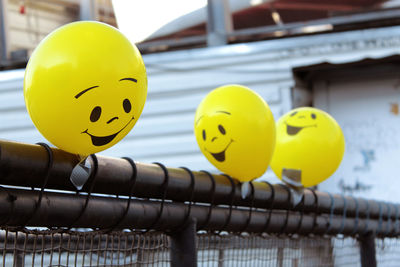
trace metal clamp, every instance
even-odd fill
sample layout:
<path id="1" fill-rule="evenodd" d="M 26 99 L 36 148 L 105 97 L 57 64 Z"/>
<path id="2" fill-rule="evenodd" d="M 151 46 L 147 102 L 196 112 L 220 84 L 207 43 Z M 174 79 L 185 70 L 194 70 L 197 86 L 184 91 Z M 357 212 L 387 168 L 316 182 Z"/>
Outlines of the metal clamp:
<path id="1" fill-rule="evenodd" d="M 182 224 L 180 225 L 174 230 L 172 232 L 178 231 L 184 228 L 188 223 L 190 219 L 191 210 L 193 202 L 194 192 L 195 183 L 195 179 L 194 175 L 191 170 L 185 167 L 179 167 L 189 173 L 191 182 L 190 185 L 190 195 L 188 209 L 183 220 Z"/>
<path id="2" fill-rule="evenodd" d="M 287 209 L 286 212 L 286 217 L 284 222 L 281 228 L 278 233 L 278 235 L 279 235 L 283 234 L 286 230 L 288 224 L 290 213 L 290 209 Z M 287 201 L 289 204 L 292 199 L 292 190 L 287 186 L 283 184 L 277 184 L 279 185 L 285 189 L 288 193 L 288 197 Z"/>
<path id="3" fill-rule="evenodd" d="M 301 200 L 301 210 L 299 211 L 300 215 L 300 218 L 297 226 L 293 233 L 296 234 L 298 234 L 301 228 L 302 222 L 303 222 L 304 210 L 304 204 L 305 200 L 304 196 Z M 314 228 L 314 225 L 313 226 Z"/>
<path id="4" fill-rule="evenodd" d="M 135 188 L 137 177 L 137 168 L 135 163 L 132 159 L 127 157 L 122 157 L 131 165 L 132 169 L 132 174 L 130 180 L 130 187 L 128 201 L 127 200 L 127 205 L 122 215 L 116 223 L 107 229 L 107 233 L 111 232 L 118 227 L 125 218 L 129 210 L 131 203 L 133 193 Z"/>
<path id="5" fill-rule="evenodd" d="M 209 208 L 205 222 L 200 226 L 199 225 L 198 229 L 202 229 L 208 226 L 211 216 L 214 205 L 215 194 L 216 188 L 216 184 L 215 179 L 212 174 L 207 171 L 203 170 L 200 171 L 204 173 L 210 178 L 211 184 L 211 199 L 210 203 Z"/>
<path id="6" fill-rule="evenodd" d="M 318 196 L 315 191 L 314 189 L 309 188 L 308 191 L 309 189 L 312 193 L 314 197 L 314 206 L 313 210 L 315 211 L 314 213 L 313 224 L 311 230 L 308 234 L 310 235 L 310 234 L 314 233 L 317 226 L 317 220 L 320 213 L 318 209 L 319 205 Z"/>
<path id="7" fill-rule="evenodd" d="M 332 223 L 334 212 L 335 204 L 335 200 L 332 194 L 328 192 L 329 198 L 330 196 L 331 204 L 329 217 L 328 226 L 324 233 L 325 234 L 329 234 L 330 231 L 332 227 Z"/>
<path id="8" fill-rule="evenodd" d="M 358 229 L 359 219 L 359 206 L 358 199 L 354 197 L 353 198 L 353 199 L 355 203 L 355 221 L 353 229 L 351 233 L 351 235 L 357 234 L 356 233 Z"/>
<path id="9" fill-rule="evenodd" d="M 248 217 L 244 226 L 240 231 L 241 232 L 245 232 L 247 229 L 250 223 L 252 217 L 252 213 L 254 206 L 254 201 L 255 197 L 254 195 L 255 191 L 253 183 L 250 180 L 249 184 L 251 189 L 250 194 L 251 200 L 251 204 L 249 208 L 249 213 Z"/>
<path id="10" fill-rule="evenodd" d="M 159 166 L 163 171 L 164 173 L 164 181 L 162 185 L 162 197 L 159 211 L 155 220 L 148 228 L 145 232 L 147 232 L 151 230 L 157 224 L 161 218 L 163 212 L 165 200 L 167 193 L 168 186 L 169 182 L 169 174 L 167 169 L 163 164 L 158 162 L 154 162 L 153 164 L 155 164 Z"/>
<path id="11" fill-rule="evenodd" d="M 262 233 L 267 231 L 269 227 L 272 214 L 272 212 L 274 204 L 275 194 L 275 190 L 274 188 L 269 182 L 265 181 L 263 182 L 268 185 L 271 190 L 271 195 L 269 199 L 268 198 L 267 203 L 269 203 L 269 208 L 268 206 L 269 212 L 268 217 L 266 222 L 263 228 Z"/>
<path id="12" fill-rule="evenodd" d="M 229 205 L 229 213 L 225 223 L 224 224 L 221 228 L 217 233 L 219 233 L 225 230 L 225 229 L 230 222 L 231 220 L 232 211 L 233 207 L 233 203 L 235 195 L 235 193 L 236 189 L 235 184 L 233 180 L 230 176 L 226 174 L 221 174 L 224 176 L 230 181 L 231 185 L 231 192 L 229 198 L 230 198 Z"/>
<path id="13" fill-rule="evenodd" d="M 343 211 L 341 223 L 340 227 L 338 231 L 338 234 L 342 234 L 342 233 L 344 229 L 345 223 L 347 216 L 347 200 L 345 196 L 343 195 L 342 194 L 343 203 L 344 207 L 343 205 Z"/>
<path id="14" fill-rule="evenodd" d="M 395 221 L 394 231 L 393 235 L 396 236 L 398 235 L 399 229 L 398 231 L 399 227 L 399 205 L 396 205 Z"/>
<path id="15" fill-rule="evenodd" d="M 378 229 L 376 231 L 376 235 L 380 234 L 382 230 L 383 218 L 383 213 L 382 202 L 380 202 L 382 201 L 378 202 L 379 210 L 378 225 Z"/>
<path id="16" fill-rule="evenodd" d="M 367 208 L 366 209 L 366 220 L 365 227 L 362 233 L 362 235 L 364 235 L 368 233 L 369 224 L 370 218 L 370 208 L 368 200 L 364 200 L 366 201 Z"/>
<path id="17" fill-rule="evenodd" d="M 66 231 L 70 230 L 75 224 L 75 223 L 79 221 L 85 212 L 87 208 L 96 180 L 97 177 L 98 163 L 97 155 L 93 154 L 89 156 L 92 158 L 93 164 L 93 171 L 92 171 L 88 180 L 92 179 L 90 187 L 88 191 L 84 205 L 79 214 L 76 218 L 73 223 L 69 225 L 66 229 Z M 79 190 L 78 191 L 77 189 L 76 194 L 79 195 Z"/>
<path id="18" fill-rule="evenodd" d="M 48 182 L 50 176 L 50 172 L 52 168 L 53 164 L 53 153 L 51 149 L 48 144 L 42 143 L 37 143 L 37 145 L 39 145 L 43 147 L 46 151 L 48 156 L 48 159 L 46 167 L 44 179 L 39 194 L 35 207 L 30 217 L 22 224 L 21 228 L 25 228 L 27 225 L 37 213 L 40 207 L 42 202 L 43 194 L 45 188 Z"/>
<path id="19" fill-rule="evenodd" d="M 388 213 L 387 218 L 388 222 L 385 233 L 384 235 L 387 236 L 391 228 L 392 221 L 391 217 L 392 209 L 391 207 L 392 205 L 388 203 L 385 203 L 387 207 L 388 211 Z"/>

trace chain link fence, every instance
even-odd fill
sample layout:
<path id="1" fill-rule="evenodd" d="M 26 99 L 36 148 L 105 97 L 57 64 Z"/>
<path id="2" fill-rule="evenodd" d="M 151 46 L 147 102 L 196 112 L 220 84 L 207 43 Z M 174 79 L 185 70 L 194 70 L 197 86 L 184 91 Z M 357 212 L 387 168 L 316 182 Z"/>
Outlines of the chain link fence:
<path id="1" fill-rule="evenodd" d="M 82 231 L 71 230 L 67 231 L 31 229 L 3 228 L 0 233 L 0 247 L 2 267 L 41 266 L 170 266 L 171 262 L 170 256 L 171 242 L 169 236 L 162 232 L 142 232 L 120 231 L 108 233 L 90 230 Z M 218 233 L 199 231 L 196 238 L 197 258 L 197 266 L 202 267 L 256 267 L 260 266 L 283 267 L 314 267 L 324 266 L 329 267 L 340 266 L 346 267 L 361 266 L 360 257 L 360 248 L 357 239 L 350 237 L 283 235 L 240 233 L 236 234 L 224 232 Z M 379 266 L 398 266 L 400 259 L 400 240 L 396 238 L 376 239 L 376 258 Z"/>

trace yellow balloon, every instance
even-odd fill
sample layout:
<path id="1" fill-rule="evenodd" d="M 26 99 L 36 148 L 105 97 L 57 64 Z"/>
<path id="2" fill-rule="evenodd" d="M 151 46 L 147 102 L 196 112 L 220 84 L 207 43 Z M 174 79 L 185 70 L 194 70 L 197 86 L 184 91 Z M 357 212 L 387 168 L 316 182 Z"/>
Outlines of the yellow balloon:
<path id="1" fill-rule="evenodd" d="M 258 94 L 246 87 L 238 85 L 227 85 L 218 88 L 209 93 L 202 101 L 198 107 L 195 115 L 194 128 L 196 139 L 201 151 L 212 164 L 221 171 L 243 182 L 249 181 L 262 175 L 266 170 L 271 159 L 275 143 L 275 125 L 273 116 L 268 105 Z"/>
<path id="2" fill-rule="evenodd" d="M 118 142 L 132 129 L 142 112 L 147 94 L 147 77 L 145 67 L 139 51 L 123 34 L 113 27 L 102 23 L 85 21 L 71 23 L 57 29 L 48 35 L 38 46 L 33 53 L 26 68 L 24 82 L 24 93 L 26 106 L 32 120 L 36 127 L 46 139 L 59 148 L 72 153 L 83 155 L 87 155 L 101 151 L 112 146 Z"/>
<path id="3" fill-rule="evenodd" d="M 281 117 L 277 122 L 277 137 L 275 151 L 271 163 L 271 168 L 278 177 L 282 180 L 282 172 L 289 170 L 300 171 L 301 184 L 306 187 L 314 186 L 318 184 L 331 176 L 339 166 L 344 154 L 345 146 L 344 136 L 340 127 L 333 117 L 321 110 L 309 107 L 303 107 L 292 110 Z"/>

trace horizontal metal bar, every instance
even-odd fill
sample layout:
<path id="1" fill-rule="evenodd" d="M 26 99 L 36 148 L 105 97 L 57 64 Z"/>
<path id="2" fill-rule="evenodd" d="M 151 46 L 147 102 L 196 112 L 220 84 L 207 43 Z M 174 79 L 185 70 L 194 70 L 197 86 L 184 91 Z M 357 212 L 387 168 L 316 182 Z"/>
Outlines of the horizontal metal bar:
<path id="1" fill-rule="evenodd" d="M 276 25 L 236 30 L 229 34 L 230 37 L 248 36 L 248 35 L 272 33 L 278 31 L 289 31 L 297 29 L 311 26 L 324 25 L 331 25 L 335 26 L 366 22 L 370 21 L 379 20 L 381 21 L 385 19 L 398 19 L 400 16 L 400 9 L 394 9 L 392 10 L 383 10 L 372 12 L 333 17 L 308 21 L 309 22 L 301 22 L 289 23 L 281 25 Z"/>
<path id="2" fill-rule="evenodd" d="M 371 12 L 365 12 L 358 14 L 347 15 L 313 20 L 305 22 L 300 22 L 288 23 L 280 25 L 275 25 L 242 29 L 231 31 L 233 32 L 228 33 L 228 37 L 232 38 L 239 37 L 244 37 L 259 34 L 271 34 L 278 31 L 282 32 L 283 31 L 287 32 L 285 36 L 293 35 L 293 31 L 303 28 L 312 26 L 325 25 L 339 26 L 360 23 L 365 23 L 371 21 L 397 19 L 400 17 L 400 9 L 390 9 L 388 10 L 382 10 Z M 150 41 L 137 44 L 140 50 L 159 50 L 166 49 L 169 47 L 177 47 L 186 45 L 205 44 L 207 37 L 203 35 L 199 36 L 183 37 L 179 39 L 169 39 L 157 41 Z"/>
<path id="3" fill-rule="evenodd" d="M 304 212 L 331 213 L 342 215 L 346 209 L 346 216 L 353 217 L 357 215 L 363 218 L 388 218 L 396 219 L 400 214 L 400 205 L 337 195 L 332 195 L 322 192 L 305 190 L 303 202 L 294 208 L 289 200 L 290 192 L 281 185 L 275 185 L 271 187 L 265 183 L 259 182 L 254 182 L 254 202 L 251 196 L 243 200 L 240 193 L 240 183 L 235 180 L 233 199 L 230 199 L 232 187 L 228 177 L 221 175 L 213 175 L 215 182 L 215 190 L 213 194 L 213 183 L 209 176 L 202 172 L 193 172 L 195 180 L 193 196 L 190 195 L 191 189 L 191 181 L 189 173 L 182 169 L 168 168 L 169 176 L 168 186 L 166 190 L 166 199 L 183 202 L 191 199 L 196 202 L 210 203 L 213 198 L 213 204 L 232 204 L 238 206 L 251 206 L 259 208 L 289 209 L 300 210 Z M 13 142 L 0 141 L 0 184 L 7 185 L 41 188 L 45 177 L 48 156 L 46 150 L 38 145 L 31 145 Z M 93 193 L 124 195 L 129 195 L 131 190 L 130 186 L 133 172 L 132 167 L 126 159 L 98 156 L 98 166 L 97 175 L 86 183 L 82 190 L 87 192 L 91 189 Z M 134 197 L 155 198 L 161 199 L 163 195 L 164 172 L 159 166 L 152 164 L 136 163 L 137 171 L 136 181 L 133 193 Z M 57 149 L 52 149 L 54 161 L 46 188 L 60 190 L 77 191 L 69 179 L 72 170 L 79 160 L 77 156 Z"/>
<path id="4" fill-rule="evenodd" d="M 102 251 L 107 248 L 124 250 L 140 246 L 145 239 L 147 244 L 157 244 L 159 240 L 164 240 L 168 239 L 168 235 L 164 233 L 151 231 L 146 233 L 142 231 L 136 232 L 120 231 L 116 231 L 109 233 L 105 233 L 101 231 L 72 231 L 65 232 L 58 230 L 29 230 L 10 227 L 0 230 L 0 244 L 7 243 L 6 252 L 11 253 L 15 250 L 14 245 L 17 249 L 34 250 L 35 242 L 38 244 L 43 244 L 43 250 L 49 250 L 54 249 L 54 245 L 60 245 L 64 247 L 68 245 L 79 250 L 89 250 L 95 247 Z M 206 233 L 200 230 L 197 234 L 198 247 L 203 248 L 218 247 L 240 247 L 242 244 L 241 239 L 234 238 L 230 239 L 220 238 L 216 238 L 216 233 Z M 245 246 L 250 249 L 265 247 L 263 248 L 271 248 L 275 247 L 279 241 L 283 241 L 282 237 L 266 234 L 255 234 L 240 236 L 245 239 L 250 237 L 253 241 Z M 290 249 L 294 249 L 298 248 L 297 242 L 285 242 L 284 247 Z M 313 240 L 324 239 L 329 242 L 330 236 L 321 236 L 317 238 L 314 235 Z M 3 246 L 0 246 L 0 253 L 3 253 Z"/>
<path id="5" fill-rule="evenodd" d="M 169 48 L 170 47 L 187 46 L 204 43 L 205 44 L 207 40 L 207 36 L 203 35 L 199 35 L 201 36 L 194 36 L 178 38 L 162 40 L 154 41 L 150 41 L 142 43 L 138 43 L 137 46 L 140 51 L 147 50 L 152 51 L 152 49 L 157 50 L 165 50 Z"/>
<path id="6" fill-rule="evenodd" d="M 6 20 L 6 12 L 4 2 L 3 0 L 0 0 L 0 67 L 2 63 L 2 62 L 7 60 L 8 50 L 7 52 L 8 46 L 8 45 L 6 37 L 7 37 L 6 30 L 7 21 Z"/>
<path id="7" fill-rule="evenodd" d="M 67 227 L 92 228 L 108 229 L 112 226 L 118 225 L 118 229 L 125 228 L 134 229 L 175 230 L 181 228 L 186 221 L 190 205 L 176 202 L 165 202 L 162 209 L 161 201 L 137 200 L 132 200 L 125 216 L 123 216 L 127 206 L 127 199 L 98 196 L 90 196 L 50 192 L 43 192 L 43 200 L 37 207 L 39 191 L 19 189 L 2 189 L 0 193 L 0 225 L 7 226 Z M 233 232 L 277 233 L 288 234 L 307 234 L 312 233 L 316 235 L 326 234 L 331 235 L 343 234 L 348 235 L 363 234 L 369 232 L 375 232 L 377 236 L 398 236 L 400 232 L 399 223 L 391 220 L 380 220 L 357 218 L 350 218 L 328 214 L 310 214 L 298 212 L 276 210 L 272 211 L 262 210 L 252 210 L 251 215 L 249 210 L 232 207 L 214 207 L 209 217 L 209 206 L 196 204 L 191 206 L 189 217 L 196 219 L 199 226 L 204 226 L 203 229 L 215 231 L 222 230 Z"/>

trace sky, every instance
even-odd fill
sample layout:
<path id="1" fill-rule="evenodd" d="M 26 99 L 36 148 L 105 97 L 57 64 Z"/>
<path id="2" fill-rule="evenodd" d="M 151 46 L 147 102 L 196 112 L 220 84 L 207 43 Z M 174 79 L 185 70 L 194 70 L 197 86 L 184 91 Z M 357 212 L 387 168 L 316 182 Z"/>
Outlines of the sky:
<path id="1" fill-rule="evenodd" d="M 183 15 L 191 12 L 203 7 L 207 4 L 207 0 L 145 0 L 147 1 L 139 0 L 112 0 L 119 29 L 127 36 L 130 41 L 136 43 L 142 41 L 164 25 Z"/>

